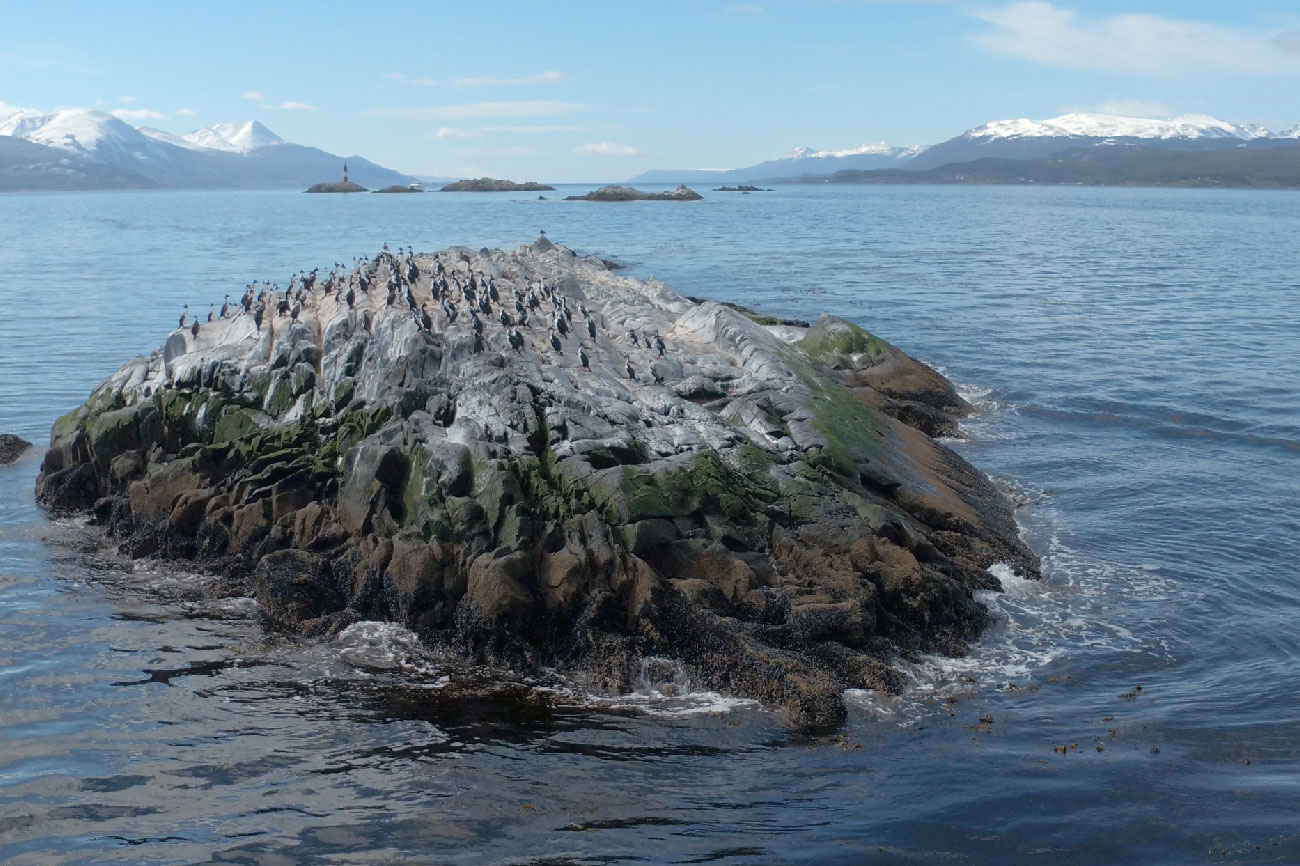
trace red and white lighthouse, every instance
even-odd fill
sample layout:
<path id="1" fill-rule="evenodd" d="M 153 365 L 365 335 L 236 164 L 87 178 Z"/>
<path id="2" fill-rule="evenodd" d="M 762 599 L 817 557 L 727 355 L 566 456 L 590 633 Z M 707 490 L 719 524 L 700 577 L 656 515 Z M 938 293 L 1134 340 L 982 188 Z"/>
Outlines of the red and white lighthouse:
<path id="1" fill-rule="evenodd" d="M 344 163 L 343 170 L 343 183 L 348 183 L 348 171 L 346 163 Z"/>

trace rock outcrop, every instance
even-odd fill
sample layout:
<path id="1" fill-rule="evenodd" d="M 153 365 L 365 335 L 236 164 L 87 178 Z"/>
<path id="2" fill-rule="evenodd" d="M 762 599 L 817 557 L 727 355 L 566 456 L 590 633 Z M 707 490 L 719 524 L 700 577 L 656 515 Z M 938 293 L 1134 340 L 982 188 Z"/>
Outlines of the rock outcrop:
<path id="1" fill-rule="evenodd" d="M 31 443 L 13 434 L 0 434 L 0 465 L 6 465 L 14 462 L 24 453 L 32 447 Z"/>
<path id="2" fill-rule="evenodd" d="M 343 182 L 325 182 L 314 184 L 304 192 L 311 193 L 343 193 L 368 192 L 367 188 L 349 181 Z"/>
<path id="3" fill-rule="evenodd" d="M 566 196 L 565 201 L 589 201 L 610 202 L 633 201 L 698 201 L 704 197 L 682 184 L 672 191 L 650 193 L 626 186 L 608 185 L 581 196 Z"/>
<path id="4" fill-rule="evenodd" d="M 555 187 L 534 182 L 520 182 L 483 177 L 484 178 L 460 180 L 443 186 L 440 191 L 447 192 L 474 192 L 553 191 Z"/>
<path id="5" fill-rule="evenodd" d="M 130 361 L 55 426 L 37 487 L 38 501 L 55 511 L 90 511 L 127 554 L 195 560 L 216 575 L 219 591 L 255 595 L 272 622 L 310 633 L 328 632 L 361 618 L 400 620 L 430 642 L 484 663 L 562 670 L 595 689 L 624 690 L 645 658 L 678 660 L 697 683 L 787 708 L 794 724 L 821 727 L 843 718 L 845 688 L 898 688 L 893 662 L 902 652 L 960 653 L 988 622 L 974 591 L 1000 588 L 986 568 L 1001 560 L 1032 576 L 1038 561 L 1019 541 L 1008 504 L 979 472 L 924 433 L 964 410 L 960 399 L 939 375 L 851 323 L 825 316 L 810 329 L 763 326 L 719 303 L 692 303 L 661 284 L 617 276 L 601 263 L 543 239 L 510 252 L 458 248 L 414 259 L 418 272 L 408 300 L 387 299 L 377 286 L 412 263 L 379 256 L 368 271 L 370 292 L 305 290 L 297 320 L 276 314 L 273 297 L 261 326 L 247 313 L 173 334 L 155 354 Z"/>

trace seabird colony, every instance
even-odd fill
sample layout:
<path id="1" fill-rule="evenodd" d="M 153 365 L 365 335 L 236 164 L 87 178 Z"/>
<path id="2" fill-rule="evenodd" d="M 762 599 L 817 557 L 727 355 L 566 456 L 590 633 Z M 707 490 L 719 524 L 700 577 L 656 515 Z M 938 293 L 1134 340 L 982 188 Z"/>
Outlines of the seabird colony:
<path id="1" fill-rule="evenodd" d="M 598 332 L 596 318 L 582 301 L 576 307 L 585 324 L 586 340 L 573 327 L 574 314 L 569 297 L 543 280 L 529 282 L 497 278 L 472 270 L 459 270 L 441 253 L 433 253 L 431 265 L 421 268 L 410 246 L 391 252 L 387 243 L 374 258 L 358 257 L 349 265 L 337 262 L 323 277 L 319 269 L 294 273 L 283 291 L 277 283 L 256 282 L 248 284 L 237 304 L 232 305 L 227 293 L 218 313 L 208 312 L 207 322 L 250 316 L 259 334 L 264 324 L 273 327 L 280 318 L 296 322 L 304 309 L 314 309 L 330 298 L 356 312 L 362 327 L 369 332 L 378 310 L 394 308 L 412 316 L 419 328 L 425 332 L 444 331 L 465 314 L 474 333 L 473 352 L 486 351 L 490 330 L 499 329 L 505 333 L 505 344 L 517 353 L 530 349 L 543 361 L 549 360 L 547 349 L 562 357 L 566 338 L 578 339 L 577 356 L 583 369 L 590 369 L 589 343 L 594 349 Z M 631 350 L 644 351 L 656 384 L 663 384 L 663 377 L 650 366 L 655 359 L 665 357 L 666 345 L 659 333 L 627 331 L 625 347 L 609 346 L 624 356 L 624 377 L 636 381 Z M 184 304 L 177 332 L 190 331 L 191 339 L 197 341 L 201 332 L 199 315 L 190 315 L 188 303 Z"/>

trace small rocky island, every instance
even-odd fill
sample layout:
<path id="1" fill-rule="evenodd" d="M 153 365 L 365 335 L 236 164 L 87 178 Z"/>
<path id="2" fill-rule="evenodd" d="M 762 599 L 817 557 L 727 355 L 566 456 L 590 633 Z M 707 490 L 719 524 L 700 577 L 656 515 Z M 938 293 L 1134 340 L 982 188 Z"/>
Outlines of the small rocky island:
<path id="1" fill-rule="evenodd" d="M 983 475 L 932 437 L 968 409 L 946 379 L 848 321 L 823 315 L 812 328 L 762 324 L 720 303 L 690 301 L 660 283 L 625 277 L 544 238 L 510 252 L 459 248 L 417 256 L 382 253 L 352 272 L 341 269 L 280 293 L 265 285 L 224 319 L 176 330 L 154 354 L 130 361 L 55 425 L 37 486 L 37 500 L 52 512 L 88 512 L 126 555 L 180 560 L 210 573 L 209 593 L 255 596 L 269 623 L 306 634 L 329 634 L 361 619 L 397 620 L 452 657 L 518 671 L 557 670 L 585 689 L 623 692 L 648 665 L 679 664 L 695 684 L 782 707 L 795 725 L 816 729 L 842 720 L 846 688 L 900 689 L 896 659 L 923 651 L 960 654 L 991 620 L 976 591 L 1001 589 L 988 568 L 999 561 L 1035 577 L 1039 562 L 1019 540 L 1009 504 Z"/>
<path id="2" fill-rule="evenodd" d="M 413 184 L 409 185 L 402 185 L 398 184 L 385 187 L 374 191 L 377 194 L 423 193 L 424 189 L 421 186 Z"/>
<path id="3" fill-rule="evenodd" d="M 512 181 L 483 177 L 484 178 L 462 180 L 442 186 L 441 191 L 446 192 L 532 192 L 553 191 L 555 187 L 534 182 L 517 183 Z"/>
<path id="4" fill-rule="evenodd" d="M 588 201 L 611 202 L 636 201 L 694 201 L 701 200 L 703 196 L 681 184 L 674 190 L 654 193 L 646 192 L 630 187 L 614 185 L 608 185 L 581 196 L 567 196 L 565 201 Z"/>
<path id="5" fill-rule="evenodd" d="M 716 192 L 738 192 L 747 193 L 767 191 L 772 191 L 769 189 L 765 189 L 750 185 L 742 185 L 732 187 L 725 185 L 714 190 Z"/>
<path id="6" fill-rule="evenodd" d="M 349 180 L 346 162 L 343 166 L 342 180 L 337 182 L 325 182 L 315 184 L 304 192 L 310 193 L 344 193 L 367 192 L 367 189 Z"/>
<path id="7" fill-rule="evenodd" d="M 329 182 L 317 183 L 304 191 L 308 193 L 344 193 L 367 192 L 367 188 L 349 181 L 343 181 L 341 182 Z"/>

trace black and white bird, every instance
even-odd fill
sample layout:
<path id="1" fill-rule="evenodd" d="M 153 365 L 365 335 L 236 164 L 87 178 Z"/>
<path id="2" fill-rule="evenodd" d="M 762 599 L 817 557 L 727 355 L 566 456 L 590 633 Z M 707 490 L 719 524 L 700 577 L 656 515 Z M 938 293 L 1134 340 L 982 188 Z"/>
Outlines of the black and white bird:
<path id="1" fill-rule="evenodd" d="M 639 347 L 640 343 L 639 343 L 637 334 L 634 330 L 628 329 L 627 335 L 629 339 L 633 346 Z"/>
<path id="2" fill-rule="evenodd" d="M 183 311 L 179 319 L 179 328 L 184 328 L 186 324 L 186 320 L 188 316 L 188 312 L 189 308 L 187 303 L 183 306 Z"/>
<path id="3" fill-rule="evenodd" d="M 517 352 L 521 352 L 524 345 L 524 338 L 518 331 L 512 328 L 507 333 L 509 345 Z"/>
<path id="4" fill-rule="evenodd" d="M 596 327 L 595 323 L 593 319 L 587 318 L 587 328 L 589 335 L 592 340 L 595 340 L 596 336 Z"/>
<path id="5" fill-rule="evenodd" d="M 190 330 L 193 338 L 197 338 L 200 330 L 200 325 L 198 319 L 196 315 Z"/>
<path id="6" fill-rule="evenodd" d="M 629 379 L 636 380 L 635 372 L 630 362 L 630 358 L 625 356 L 625 373 Z"/>
<path id="7" fill-rule="evenodd" d="M 580 347 L 579 352 L 579 359 L 582 367 L 589 370 L 590 359 L 584 347 Z"/>
<path id="8" fill-rule="evenodd" d="M 557 354 L 562 354 L 562 344 L 558 336 L 553 329 L 550 332 L 550 344 Z"/>
<path id="9" fill-rule="evenodd" d="M 665 352 L 665 344 L 662 338 L 657 333 L 654 337 L 654 347 L 657 351 L 659 357 L 663 357 Z"/>
<path id="10" fill-rule="evenodd" d="M 221 319 L 227 318 L 229 313 L 229 294 L 226 294 L 219 315 Z"/>

